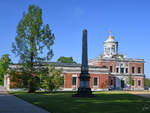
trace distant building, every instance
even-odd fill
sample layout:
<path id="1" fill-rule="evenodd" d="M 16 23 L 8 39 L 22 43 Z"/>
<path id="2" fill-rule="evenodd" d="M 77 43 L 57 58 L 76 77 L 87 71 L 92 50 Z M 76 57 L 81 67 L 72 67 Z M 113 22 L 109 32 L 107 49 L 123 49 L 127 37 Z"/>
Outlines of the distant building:
<path id="1" fill-rule="evenodd" d="M 118 43 L 114 38 L 112 35 L 112 31 L 110 34 L 110 35 L 106 41 L 104 41 L 104 54 L 103 54 L 96 58 L 91 60 L 89 60 L 89 65 L 98 66 L 105 66 L 110 70 L 109 79 L 109 88 L 112 89 L 126 89 L 130 88 L 134 90 L 143 90 L 144 88 L 144 76 L 145 78 L 144 71 L 144 59 L 139 59 L 127 58 L 125 55 L 121 54 L 118 53 Z"/>
<path id="2" fill-rule="evenodd" d="M 112 90 L 126 90 L 130 89 L 135 90 L 143 90 L 144 88 L 144 77 L 145 79 L 144 70 L 144 60 L 142 59 L 134 59 L 128 58 L 124 55 L 118 53 L 118 43 L 114 38 L 110 32 L 110 35 L 106 41 L 104 41 L 104 54 L 103 54 L 98 57 L 94 59 L 89 60 L 89 73 L 91 78 L 90 79 L 90 85 L 91 89 L 96 91 L 107 90 L 111 89 Z M 81 65 L 79 64 L 59 63 L 55 62 L 57 63 L 52 63 L 54 64 L 56 69 L 58 69 L 62 68 L 63 70 L 64 82 L 64 86 L 60 88 L 62 89 L 61 90 L 69 91 L 76 90 L 79 86 L 79 77 L 81 70 Z M 10 75 L 6 74 L 5 76 L 4 85 L 9 91 L 11 89 L 9 88 L 14 88 L 16 83 L 12 82 L 10 78 Z M 10 67 L 17 68 L 18 68 L 18 65 L 10 65 Z"/>

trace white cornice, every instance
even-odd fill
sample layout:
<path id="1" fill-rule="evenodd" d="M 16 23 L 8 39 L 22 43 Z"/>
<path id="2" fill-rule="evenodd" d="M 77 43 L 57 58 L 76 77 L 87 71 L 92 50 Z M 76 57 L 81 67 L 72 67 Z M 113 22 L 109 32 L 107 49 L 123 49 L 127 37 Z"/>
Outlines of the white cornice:
<path id="1" fill-rule="evenodd" d="M 95 59 L 91 59 L 87 62 L 91 63 L 91 62 L 104 61 L 108 62 L 107 61 L 109 62 L 110 61 L 125 62 L 136 62 L 145 63 L 144 60 L 145 59 L 140 59 L 126 58 L 121 59 L 117 58 L 93 58 Z"/>

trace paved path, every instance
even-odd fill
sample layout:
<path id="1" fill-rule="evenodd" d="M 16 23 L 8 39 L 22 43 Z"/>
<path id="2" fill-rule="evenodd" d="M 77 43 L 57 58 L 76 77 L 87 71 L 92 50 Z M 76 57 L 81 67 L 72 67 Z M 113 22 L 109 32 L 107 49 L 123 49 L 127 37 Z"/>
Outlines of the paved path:
<path id="1" fill-rule="evenodd" d="M 129 93 L 133 94 L 147 98 L 150 98 L 150 91 L 129 91 Z"/>
<path id="2" fill-rule="evenodd" d="M 23 101 L 23 100 L 16 97 L 8 94 L 6 90 L 1 86 L 0 87 L 0 113 L 50 113 L 46 111 L 27 102 Z"/>
<path id="3" fill-rule="evenodd" d="M 0 85 L 0 95 L 7 95 L 8 94 L 5 88 Z"/>

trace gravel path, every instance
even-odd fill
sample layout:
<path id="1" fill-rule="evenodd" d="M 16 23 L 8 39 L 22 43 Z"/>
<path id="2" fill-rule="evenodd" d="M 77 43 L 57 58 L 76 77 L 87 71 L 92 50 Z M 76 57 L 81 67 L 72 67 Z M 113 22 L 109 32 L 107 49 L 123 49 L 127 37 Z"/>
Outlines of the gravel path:
<path id="1" fill-rule="evenodd" d="M 133 94 L 147 98 L 150 98 L 150 91 L 130 91 L 127 93 Z"/>

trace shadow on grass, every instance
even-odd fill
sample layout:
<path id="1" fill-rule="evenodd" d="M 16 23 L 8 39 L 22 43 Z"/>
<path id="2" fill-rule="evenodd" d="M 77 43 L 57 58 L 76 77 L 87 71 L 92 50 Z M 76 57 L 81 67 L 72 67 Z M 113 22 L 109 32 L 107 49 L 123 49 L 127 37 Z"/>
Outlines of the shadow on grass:
<path id="1" fill-rule="evenodd" d="M 42 92 L 37 92 L 34 94 L 45 94 L 58 93 L 76 93 L 76 91 L 54 91 L 52 92 L 46 91 Z"/>
<path id="2" fill-rule="evenodd" d="M 13 94 L 25 100 L 41 107 L 47 110 L 52 113 L 150 113 L 150 99 L 148 99 L 125 93 L 108 93 L 102 92 L 95 93 L 96 97 L 92 98 L 74 98 L 71 96 L 75 93 L 73 92 L 68 92 L 50 93 L 34 93 L 36 94 L 22 93 L 18 92 Z"/>

